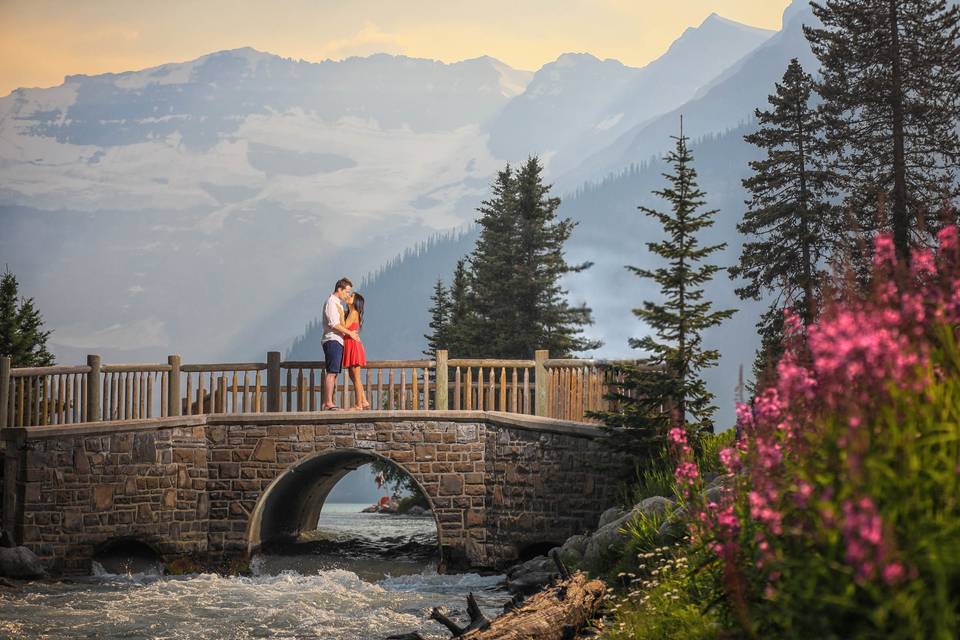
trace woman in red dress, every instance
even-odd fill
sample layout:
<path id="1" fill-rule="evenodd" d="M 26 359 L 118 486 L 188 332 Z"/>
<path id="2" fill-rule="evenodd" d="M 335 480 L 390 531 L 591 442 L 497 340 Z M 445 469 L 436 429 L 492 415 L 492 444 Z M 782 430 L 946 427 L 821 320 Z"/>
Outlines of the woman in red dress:
<path id="1" fill-rule="evenodd" d="M 344 346 L 342 360 L 342 367 L 346 369 L 353 383 L 356 402 L 350 409 L 357 410 L 364 410 L 369 409 L 370 405 L 365 396 L 365 392 L 361 379 L 360 368 L 366 366 L 366 360 L 364 346 L 360 340 L 355 340 L 348 336 L 344 336 Z M 348 311 L 345 323 L 348 329 L 357 332 L 362 328 L 364 308 L 364 297 L 358 293 L 354 293 L 347 299 Z"/>

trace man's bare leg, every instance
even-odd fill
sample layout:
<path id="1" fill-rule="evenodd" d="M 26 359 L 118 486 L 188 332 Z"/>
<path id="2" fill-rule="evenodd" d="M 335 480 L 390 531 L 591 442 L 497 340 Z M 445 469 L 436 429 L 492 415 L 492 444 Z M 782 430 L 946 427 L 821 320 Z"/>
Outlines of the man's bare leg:
<path id="1" fill-rule="evenodd" d="M 335 407 L 334 398 L 334 392 L 337 378 L 337 374 L 326 373 L 324 378 L 323 391 L 323 396 L 322 409 L 327 409 Z"/>

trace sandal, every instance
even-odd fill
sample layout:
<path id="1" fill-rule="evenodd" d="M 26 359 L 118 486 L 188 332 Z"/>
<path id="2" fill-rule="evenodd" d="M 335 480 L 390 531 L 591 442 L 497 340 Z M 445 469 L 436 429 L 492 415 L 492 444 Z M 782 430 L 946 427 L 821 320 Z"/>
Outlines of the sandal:
<path id="1" fill-rule="evenodd" d="M 342 410 L 338 406 L 334 405 L 329 405 L 331 406 L 326 406 L 322 407 L 323 412 L 324 411 L 338 411 Z"/>

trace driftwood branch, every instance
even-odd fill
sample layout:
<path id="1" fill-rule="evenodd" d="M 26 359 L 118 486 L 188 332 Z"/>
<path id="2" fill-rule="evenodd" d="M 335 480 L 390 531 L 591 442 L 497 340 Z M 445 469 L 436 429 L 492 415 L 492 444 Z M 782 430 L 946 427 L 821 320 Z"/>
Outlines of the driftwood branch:
<path id="1" fill-rule="evenodd" d="M 472 592 L 467 595 L 467 610 L 470 618 L 470 622 L 468 626 L 462 628 L 448 617 L 438 608 L 433 608 L 430 618 L 444 625 L 451 633 L 453 637 L 459 638 L 473 631 L 486 629 L 491 625 L 491 621 L 483 614 Z"/>
<path id="2" fill-rule="evenodd" d="M 471 623 L 466 630 L 467 632 L 475 630 L 482 630 L 487 628 L 491 625 L 491 621 L 482 613 L 473 593 L 469 593 L 467 599 L 467 608 Z"/>
<path id="3" fill-rule="evenodd" d="M 451 632 L 452 636 L 458 638 L 463 636 L 464 630 L 456 623 L 448 617 L 437 607 L 435 607 L 430 614 L 430 618 L 442 624 Z"/>
<path id="4" fill-rule="evenodd" d="M 556 566 L 562 580 L 569 580 L 571 577 L 571 573 L 563 562 L 557 549 L 551 549 L 550 555 Z"/>

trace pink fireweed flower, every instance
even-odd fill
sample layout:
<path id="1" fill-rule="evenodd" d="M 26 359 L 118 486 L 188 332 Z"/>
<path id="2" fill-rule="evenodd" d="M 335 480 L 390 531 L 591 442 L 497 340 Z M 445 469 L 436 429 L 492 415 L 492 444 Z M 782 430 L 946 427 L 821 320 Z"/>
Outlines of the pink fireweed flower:
<path id="1" fill-rule="evenodd" d="M 677 467 L 675 471 L 675 478 L 678 484 L 691 486 L 694 485 L 699 478 L 699 470 L 696 464 L 692 462 L 681 462 Z"/>
<path id="2" fill-rule="evenodd" d="M 886 547 L 883 532 L 883 520 L 871 498 L 865 496 L 856 501 L 848 500 L 842 504 L 843 518 L 842 530 L 846 545 L 845 560 L 855 571 L 856 578 L 861 581 L 873 580 L 878 565 L 883 565 L 886 555 Z"/>
<path id="3" fill-rule="evenodd" d="M 892 235 L 884 233 L 885 234 L 878 234 L 874 241 L 874 265 L 877 267 L 893 267 L 896 263 L 895 249 Z"/>
<path id="4" fill-rule="evenodd" d="M 906 571 L 903 565 L 898 562 L 892 562 L 884 567 L 882 574 L 883 581 L 889 585 L 894 585 L 902 581 L 906 575 Z"/>
<path id="5" fill-rule="evenodd" d="M 778 443 L 771 443 L 762 438 L 757 438 L 756 442 L 759 456 L 759 463 L 765 469 L 771 469 L 779 465 L 782 460 L 782 446 Z"/>
<path id="6" fill-rule="evenodd" d="M 669 430 L 668 435 L 668 440 L 675 445 L 683 445 L 687 444 L 687 435 L 685 430 L 681 427 L 674 427 Z"/>
<path id="7" fill-rule="evenodd" d="M 937 237 L 940 254 L 946 254 L 955 253 L 958 249 L 958 228 L 954 225 L 948 225 L 938 232 Z"/>
<path id="8" fill-rule="evenodd" d="M 736 424 L 742 429 L 746 429 L 753 425 L 753 409 L 748 405 L 744 403 L 736 403 Z"/>
<path id="9" fill-rule="evenodd" d="M 933 252 L 928 249 L 915 249 L 912 254 L 911 269 L 914 276 L 925 277 L 934 275 L 936 272 L 936 264 Z"/>
<path id="10" fill-rule="evenodd" d="M 719 457 L 725 469 L 732 474 L 736 473 L 741 468 L 741 461 L 740 454 L 737 449 L 731 447 L 720 450 Z"/>
<path id="11" fill-rule="evenodd" d="M 804 481 L 800 481 L 797 486 L 797 490 L 795 494 L 795 503 L 801 508 L 806 506 L 813 493 L 813 486 Z"/>

